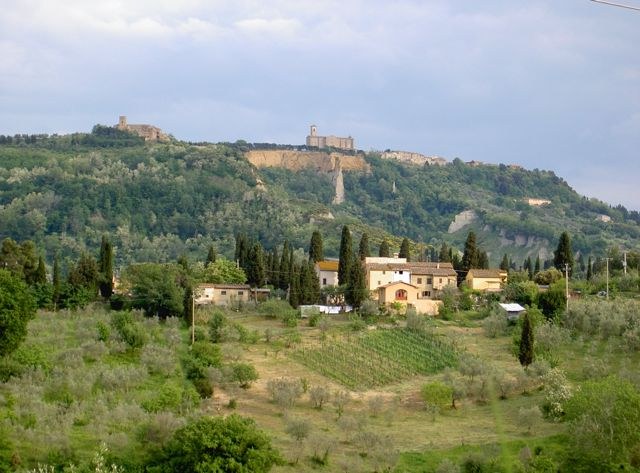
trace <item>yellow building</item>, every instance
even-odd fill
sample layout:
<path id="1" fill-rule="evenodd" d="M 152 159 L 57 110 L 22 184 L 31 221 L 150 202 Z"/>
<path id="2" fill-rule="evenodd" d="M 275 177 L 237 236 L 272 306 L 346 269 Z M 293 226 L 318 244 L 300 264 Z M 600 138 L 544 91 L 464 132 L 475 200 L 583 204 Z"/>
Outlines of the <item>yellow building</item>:
<path id="1" fill-rule="evenodd" d="M 315 267 L 316 274 L 319 280 L 321 288 L 329 286 L 338 286 L 338 271 L 339 261 L 335 260 L 324 260 L 316 263 L 314 267 Z"/>
<path id="2" fill-rule="evenodd" d="M 437 300 L 421 298 L 419 297 L 420 291 L 417 286 L 400 281 L 378 287 L 376 291 L 379 304 L 388 308 L 393 305 L 400 305 L 405 312 L 407 307 L 414 307 L 417 312 L 430 315 L 436 315 L 442 302 Z"/>
<path id="3" fill-rule="evenodd" d="M 507 272 L 499 269 L 472 269 L 467 273 L 466 280 L 470 288 L 474 290 L 492 292 L 500 291 L 507 282 Z"/>

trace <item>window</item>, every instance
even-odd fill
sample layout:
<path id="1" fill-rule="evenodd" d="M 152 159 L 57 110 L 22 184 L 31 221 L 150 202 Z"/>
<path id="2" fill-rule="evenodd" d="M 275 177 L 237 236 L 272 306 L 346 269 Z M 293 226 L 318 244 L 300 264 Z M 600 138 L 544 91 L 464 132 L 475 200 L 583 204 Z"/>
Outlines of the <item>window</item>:
<path id="1" fill-rule="evenodd" d="M 322 285 L 325 286 L 327 285 L 327 281 L 326 278 L 323 278 L 322 281 Z"/>
<path id="2" fill-rule="evenodd" d="M 401 276 L 403 273 L 403 271 L 401 270 L 398 272 Z"/>
<path id="3" fill-rule="evenodd" d="M 417 278 L 417 284 L 422 284 L 422 278 Z"/>
<path id="4" fill-rule="evenodd" d="M 407 291 L 403 289 L 400 289 L 396 291 L 395 295 L 395 299 L 398 300 L 407 300 Z"/>
<path id="5" fill-rule="evenodd" d="M 442 278 L 439 278 L 439 283 L 442 284 L 443 280 Z"/>
<path id="6" fill-rule="evenodd" d="M 386 275 L 386 271 L 384 269 L 382 272 L 383 275 Z"/>
<path id="7" fill-rule="evenodd" d="M 422 291 L 422 296 L 425 297 L 430 297 L 431 295 L 431 291 Z"/>
<path id="8" fill-rule="evenodd" d="M 426 281 L 427 284 L 431 285 L 433 281 L 432 278 L 433 277 L 428 277 Z"/>
<path id="9" fill-rule="evenodd" d="M 221 293 L 221 295 L 225 295 L 228 293 L 224 290 L 222 290 Z"/>
<path id="10" fill-rule="evenodd" d="M 238 295 L 243 295 L 244 293 L 244 291 L 238 291 Z"/>

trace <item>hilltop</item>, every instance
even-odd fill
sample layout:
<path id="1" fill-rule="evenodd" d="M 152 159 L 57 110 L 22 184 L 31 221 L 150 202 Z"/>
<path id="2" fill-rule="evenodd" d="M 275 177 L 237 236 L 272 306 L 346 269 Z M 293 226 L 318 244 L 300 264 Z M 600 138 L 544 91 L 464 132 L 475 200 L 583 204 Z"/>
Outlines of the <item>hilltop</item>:
<path id="1" fill-rule="evenodd" d="M 323 230 L 327 255 L 337 254 L 340 227 L 347 223 L 357 234 L 366 230 L 375 246 L 385 237 L 397 246 L 401 237 L 409 237 L 420 252 L 439 247 L 443 240 L 460 248 L 469 230 L 474 229 L 495 266 L 505 252 L 514 256 L 514 262 L 529 256 L 549 257 L 562 230 L 571 232 L 575 249 L 585 256 L 602 256 L 610 246 L 631 250 L 639 249 L 640 214 L 580 196 L 562 179 L 550 171 L 527 170 L 514 166 L 465 163 L 457 159 L 449 163 L 397 159 L 387 153 L 306 149 L 302 147 L 245 143 L 223 143 L 149 142 L 125 130 L 96 126 L 92 132 L 60 136 L 20 136 L 0 139 L 0 238 L 32 239 L 47 249 L 49 259 L 55 250 L 71 258 L 87 248 L 95 248 L 104 232 L 112 235 L 119 263 L 149 260 L 171 260 L 184 253 L 200 257 L 213 242 L 222 254 L 231 254 L 234 234 L 241 231 L 261 240 L 267 249 L 289 239 L 295 248 L 305 248 L 315 227 Z"/>

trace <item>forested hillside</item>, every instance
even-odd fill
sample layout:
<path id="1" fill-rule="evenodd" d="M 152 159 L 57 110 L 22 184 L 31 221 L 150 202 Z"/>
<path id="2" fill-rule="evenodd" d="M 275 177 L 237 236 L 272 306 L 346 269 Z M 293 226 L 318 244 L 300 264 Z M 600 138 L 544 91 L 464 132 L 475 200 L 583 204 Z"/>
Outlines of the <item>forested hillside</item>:
<path id="1" fill-rule="evenodd" d="M 109 234 L 116 248 L 116 262 L 173 260 L 182 254 L 203 257 L 211 243 L 223 254 L 232 255 L 234 234 L 244 232 L 270 248 L 289 238 L 295 248 L 305 248 L 313 229 L 320 227 L 325 236 L 326 254 L 337 255 L 339 228 L 347 222 L 356 232 L 368 231 L 374 245 L 385 237 L 396 243 L 405 235 L 417 243 L 438 248 L 443 240 L 461 247 L 468 230 L 475 229 L 495 265 L 504 252 L 528 254 L 549 252 L 561 231 L 570 230 L 576 251 L 598 256 L 611 246 L 637 250 L 640 231 L 638 212 L 583 198 L 550 171 L 530 171 L 508 166 L 473 166 L 457 160 L 448 165 L 419 167 L 381 159 L 375 152 L 365 155 L 372 172 L 344 172 L 345 203 L 333 206 L 334 187 L 330 175 L 307 170 L 293 172 L 282 169 L 256 169 L 244 158 L 244 152 L 254 147 L 246 143 L 192 144 L 176 141 L 166 144 L 145 144 L 140 138 L 112 128 L 96 126 L 91 134 L 0 137 L 0 238 L 10 237 L 19 241 L 31 239 L 46 249 L 49 264 L 55 251 L 64 257 L 75 257 L 86 248 L 98 248 L 102 234 Z M 478 217 L 467 226 L 449 235 L 448 228 L 458 213 L 473 209 Z M 550 205 L 530 207 L 523 198 L 549 199 Z M 606 223 L 596 220 L 597 215 L 609 215 L 613 221 Z"/>

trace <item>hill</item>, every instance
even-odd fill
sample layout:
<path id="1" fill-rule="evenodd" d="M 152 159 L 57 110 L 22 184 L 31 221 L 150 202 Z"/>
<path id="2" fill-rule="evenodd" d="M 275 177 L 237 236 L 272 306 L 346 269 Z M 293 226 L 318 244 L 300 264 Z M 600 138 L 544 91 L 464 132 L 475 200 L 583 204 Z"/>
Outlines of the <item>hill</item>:
<path id="1" fill-rule="evenodd" d="M 572 234 L 574 249 L 585 255 L 602 256 L 611 245 L 635 251 L 639 248 L 640 214 L 583 197 L 552 172 L 454 161 L 446 165 L 419 165 L 381 157 L 379 153 L 334 153 L 324 149 L 313 153 L 290 146 L 239 143 L 193 144 L 174 140 L 167 143 L 151 143 L 122 130 L 98 126 L 92 132 L 60 136 L 32 136 L 0 137 L 0 238 L 32 239 L 46 248 L 49 261 L 54 251 L 71 258 L 85 250 L 97 248 L 102 233 L 112 234 L 118 265 L 133 261 L 167 261 L 185 253 L 202 259 L 210 243 L 216 245 L 220 253 L 232 255 L 234 234 L 241 231 L 261 241 L 266 248 L 281 244 L 286 237 L 297 248 L 306 248 L 313 229 L 320 228 L 325 236 L 325 254 L 337 255 L 340 227 L 348 223 L 356 234 L 367 231 L 374 246 L 387 237 L 397 248 L 402 237 L 412 238 L 417 252 L 437 249 L 444 240 L 460 248 L 469 230 L 474 229 L 495 266 L 504 253 L 513 255 L 515 262 L 528 256 L 549 257 L 560 232 L 566 229 Z M 529 205 L 528 199 L 549 200 L 546 205 Z M 336 200 L 337 187 L 343 198 Z"/>

